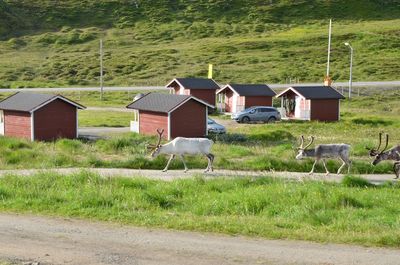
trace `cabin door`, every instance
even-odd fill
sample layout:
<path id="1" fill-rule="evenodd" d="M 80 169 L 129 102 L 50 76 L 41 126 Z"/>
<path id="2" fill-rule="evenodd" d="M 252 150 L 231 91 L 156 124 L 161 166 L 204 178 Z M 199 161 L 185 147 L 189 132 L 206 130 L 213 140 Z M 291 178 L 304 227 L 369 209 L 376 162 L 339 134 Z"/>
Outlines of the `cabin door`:
<path id="1" fill-rule="evenodd" d="M 3 110 L 0 110 L 0 135 L 4 135 L 4 114 Z"/>
<path id="2" fill-rule="evenodd" d="M 233 97 L 232 108 L 232 112 L 235 113 L 237 112 L 237 105 L 238 101 L 237 103 L 238 98 L 236 94 L 233 94 L 233 95 L 232 99 Z"/>
<path id="3" fill-rule="evenodd" d="M 301 102 L 302 98 L 298 96 L 296 96 L 295 99 L 295 117 L 297 118 L 301 118 L 302 114 L 301 116 Z"/>

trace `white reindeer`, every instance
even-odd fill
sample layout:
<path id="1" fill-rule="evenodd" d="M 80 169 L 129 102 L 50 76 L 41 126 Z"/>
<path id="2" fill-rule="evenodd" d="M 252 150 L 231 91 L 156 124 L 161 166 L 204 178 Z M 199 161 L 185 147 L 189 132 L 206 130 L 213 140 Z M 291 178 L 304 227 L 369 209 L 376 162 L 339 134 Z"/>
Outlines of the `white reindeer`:
<path id="1" fill-rule="evenodd" d="M 201 154 L 206 156 L 208 160 L 208 165 L 204 172 L 213 171 L 213 167 L 214 155 L 209 152 L 213 144 L 212 140 L 205 138 L 190 138 L 178 137 L 171 141 L 163 145 L 160 144 L 164 130 L 156 129 L 159 136 L 158 143 L 155 145 L 149 145 L 149 147 L 154 149 L 151 154 L 152 157 L 156 157 L 160 154 L 166 154 L 171 155 L 166 166 L 163 170 L 163 172 L 166 172 L 171 162 L 175 157 L 175 156 L 179 156 L 184 164 L 185 169 L 184 173 L 188 171 L 183 155 L 197 155 Z"/>
<path id="2" fill-rule="evenodd" d="M 326 175 L 329 175 L 329 172 L 326 166 L 325 159 L 328 158 L 339 158 L 343 163 L 338 170 L 337 173 L 339 175 L 342 169 L 346 164 L 348 167 L 348 173 L 350 172 L 351 162 L 349 158 L 350 149 L 350 145 L 346 144 L 322 144 L 317 146 L 313 149 L 307 149 L 314 141 L 315 137 L 311 136 L 310 143 L 304 148 L 304 136 L 300 136 L 301 144 L 298 149 L 298 153 L 296 157 L 299 160 L 305 157 L 315 157 L 315 161 L 313 165 L 312 169 L 309 173 L 310 175 L 314 173 L 315 166 L 319 160 L 322 160 L 324 167 L 326 171 Z"/>

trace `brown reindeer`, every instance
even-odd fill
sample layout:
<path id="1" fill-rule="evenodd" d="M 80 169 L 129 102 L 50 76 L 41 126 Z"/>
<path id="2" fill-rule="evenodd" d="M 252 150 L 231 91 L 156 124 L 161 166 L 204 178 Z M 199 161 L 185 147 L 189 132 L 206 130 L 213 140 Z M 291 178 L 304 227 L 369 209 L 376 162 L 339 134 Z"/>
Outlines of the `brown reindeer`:
<path id="1" fill-rule="evenodd" d="M 380 151 L 379 151 L 382 141 L 382 136 L 383 132 L 379 133 L 379 144 L 377 148 L 367 148 L 368 151 L 369 149 L 369 154 L 370 156 L 375 158 L 373 162 L 371 163 L 375 166 L 376 165 L 382 161 L 387 160 L 393 160 L 395 161 L 393 167 L 394 172 L 396 176 L 395 179 L 398 179 L 400 175 L 400 145 L 395 146 L 388 150 L 386 150 L 388 146 L 389 142 L 389 135 L 385 133 L 386 137 L 386 143 L 384 148 Z"/>

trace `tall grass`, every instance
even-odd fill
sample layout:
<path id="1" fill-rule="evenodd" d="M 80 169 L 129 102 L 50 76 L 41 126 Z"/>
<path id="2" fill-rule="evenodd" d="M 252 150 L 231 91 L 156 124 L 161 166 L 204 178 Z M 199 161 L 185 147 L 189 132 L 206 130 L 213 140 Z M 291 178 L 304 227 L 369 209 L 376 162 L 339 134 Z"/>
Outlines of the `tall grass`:
<path id="1" fill-rule="evenodd" d="M 400 226 L 398 220 L 400 212 L 400 196 L 398 183 L 379 187 L 354 184 L 361 183 L 360 179 L 349 177 L 341 184 L 318 182 L 308 182 L 302 183 L 266 178 L 253 179 L 247 178 L 206 180 L 202 178 L 196 178 L 167 182 L 137 178 L 102 178 L 95 174 L 83 172 L 71 175 L 63 175 L 44 173 L 29 177 L 10 176 L 0 179 L 0 210 L 25 212 L 113 221 L 122 223 L 178 229 L 258 236 L 269 238 L 278 238 L 361 244 L 371 246 L 383 246 L 400 247 Z M 349 185 L 350 179 L 353 184 Z"/>
<path id="2" fill-rule="evenodd" d="M 146 137 L 135 134 L 127 134 L 123 136 L 117 136 L 92 142 L 62 139 L 52 143 L 38 142 L 32 143 L 24 140 L 0 137 L 0 169 L 76 167 L 97 167 L 143 169 L 163 169 L 167 161 L 167 157 L 162 156 L 152 159 L 146 147 L 148 143 L 153 143 L 157 140 L 153 137 Z M 215 142 L 212 152 L 216 155 L 215 166 L 216 170 L 221 169 L 246 170 L 269 170 L 303 172 L 309 171 L 312 165 L 312 160 L 299 161 L 294 159 L 295 154 L 292 148 L 292 144 L 286 142 L 273 144 L 263 143 L 252 144 Z M 362 159 L 354 162 L 352 172 L 357 173 L 390 173 L 392 169 L 391 163 L 382 163 L 374 168 L 367 159 L 365 153 L 353 159 Z M 202 156 L 186 157 L 189 168 L 206 168 L 207 160 Z M 329 161 L 327 165 L 330 171 L 334 172 L 340 166 L 340 162 Z M 170 169 L 182 169 L 183 167 L 180 160 L 176 160 L 171 163 Z M 318 165 L 317 170 L 323 171 L 322 165 Z"/>

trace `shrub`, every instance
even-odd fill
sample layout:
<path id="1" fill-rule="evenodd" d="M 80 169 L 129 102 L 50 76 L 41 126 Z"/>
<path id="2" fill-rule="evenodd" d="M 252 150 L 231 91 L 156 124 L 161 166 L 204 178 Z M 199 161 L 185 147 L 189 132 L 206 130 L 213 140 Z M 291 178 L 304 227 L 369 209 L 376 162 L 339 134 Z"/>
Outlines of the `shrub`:
<path id="1" fill-rule="evenodd" d="M 39 43 L 41 43 L 46 45 L 50 44 L 54 44 L 57 40 L 58 39 L 57 35 L 50 33 L 46 33 L 42 35 L 37 39 L 38 44 Z"/>
<path id="2" fill-rule="evenodd" d="M 179 203 L 179 199 L 183 196 L 183 192 L 176 188 L 172 187 L 168 189 L 166 189 L 161 187 L 155 186 L 150 189 L 146 190 L 143 194 L 143 198 L 149 203 L 158 207 L 165 209 L 171 208 L 175 206 Z"/>
<path id="3" fill-rule="evenodd" d="M 358 200 L 347 195 L 339 195 L 336 201 L 337 207 L 348 207 L 359 208 L 363 208 L 365 207 L 363 203 Z"/>
<path id="4" fill-rule="evenodd" d="M 249 140 L 253 140 L 254 141 L 267 143 L 271 142 L 275 142 L 290 141 L 294 140 L 295 138 L 290 132 L 282 130 L 275 130 L 277 131 L 273 131 L 266 133 L 253 134 L 249 136 Z"/>
<path id="5" fill-rule="evenodd" d="M 363 178 L 355 176 L 345 176 L 342 181 L 341 184 L 347 187 L 360 187 L 364 188 L 369 187 L 374 187 L 375 185 L 371 183 L 367 180 Z"/>
<path id="6" fill-rule="evenodd" d="M 390 121 L 378 118 L 357 118 L 352 120 L 352 123 L 362 125 L 380 126 L 388 126 L 393 124 L 393 121 Z"/>
<path id="7" fill-rule="evenodd" d="M 11 46 L 12 48 L 17 49 L 21 48 L 25 46 L 26 46 L 26 42 L 23 40 L 19 38 L 11 38 L 8 42 Z"/>
<path id="8" fill-rule="evenodd" d="M 228 143 L 242 143 L 247 141 L 247 137 L 246 136 L 242 134 L 238 134 L 234 133 L 233 134 L 227 133 L 225 134 L 210 134 L 209 137 L 210 138 L 216 142 Z"/>
<path id="9" fill-rule="evenodd" d="M 0 142 L 1 142 L 2 145 L 9 149 L 13 150 L 17 150 L 25 148 L 30 148 L 32 147 L 31 144 L 24 140 L 12 138 L 8 138 L 2 137 Z"/>
<path id="10" fill-rule="evenodd" d="M 61 139 L 56 142 L 56 147 L 69 152 L 73 152 L 77 151 L 82 148 L 83 148 L 83 144 L 79 140 Z"/>
<path id="11" fill-rule="evenodd" d="M 150 142 L 154 142 L 153 138 L 149 137 L 142 136 L 137 134 L 131 134 L 133 135 L 122 137 L 117 137 L 104 140 L 100 140 L 96 142 L 96 147 L 97 147 L 104 151 L 120 151 L 127 148 L 131 148 L 136 153 L 143 153 L 146 149 L 146 144 Z"/>

